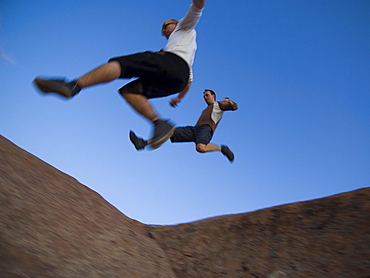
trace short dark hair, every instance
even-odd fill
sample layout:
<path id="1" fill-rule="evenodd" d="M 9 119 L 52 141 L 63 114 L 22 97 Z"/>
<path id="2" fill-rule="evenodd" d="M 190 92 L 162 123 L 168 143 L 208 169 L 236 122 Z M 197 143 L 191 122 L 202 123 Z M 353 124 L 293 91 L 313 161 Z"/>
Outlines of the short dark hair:
<path id="1" fill-rule="evenodd" d="M 216 97 L 216 94 L 213 90 L 209 89 L 205 89 L 203 93 L 204 93 L 208 91 L 213 95 Z"/>

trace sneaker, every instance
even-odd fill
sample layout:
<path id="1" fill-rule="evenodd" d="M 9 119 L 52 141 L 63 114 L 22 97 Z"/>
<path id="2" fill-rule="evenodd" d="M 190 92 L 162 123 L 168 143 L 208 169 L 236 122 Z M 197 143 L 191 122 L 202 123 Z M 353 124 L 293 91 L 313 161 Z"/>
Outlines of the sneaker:
<path id="1" fill-rule="evenodd" d="M 68 83 L 64 81 L 66 80 L 60 79 L 47 79 L 37 78 L 33 80 L 35 81 L 34 82 L 39 89 L 44 93 L 56 93 L 66 98 L 70 98 L 77 94 L 81 89 L 80 89 L 79 85 L 75 82 L 70 82 Z"/>
<path id="2" fill-rule="evenodd" d="M 130 140 L 133 144 L 135 146 L 136 150 L 142 150 L 148 145 L 147 141 L 146 141 L 141 138 L 137 137 L 135 133 L 132 131 L 130 131 L 129 136 Z"/>
<path id="3" fill-rule="evenodd" d="M 221 150 L 222 154 L 226 156 L 230 162 L 233 162 L 234 160 L 234 153 L 230 150 L 228 146 L 224 145 L 221 145 Z"/>
<path id="4" fill-rule="evenodd" d="M 154 134 L 151 145 L 152 148 L 155 149 L 159 148 L 160 146 L 172 136 L 174 129 L 175 131 L 175 126 L 174 126 L 167 121 L 163 120 L 160 119 L 155 122 L 155 126 Z"/>

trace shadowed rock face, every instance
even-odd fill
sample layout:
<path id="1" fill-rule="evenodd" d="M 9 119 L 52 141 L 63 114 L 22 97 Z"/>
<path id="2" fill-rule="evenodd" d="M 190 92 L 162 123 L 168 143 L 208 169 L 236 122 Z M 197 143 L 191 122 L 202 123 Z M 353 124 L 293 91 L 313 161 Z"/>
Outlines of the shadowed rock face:
<path id="1" fill-rule="evenodd" d="M 125 216 L 96 193 L 72 178 L 16 146 L 0 135 L 0 277 L 187 277 L 191 278 L 202 277 L 261 277 L 273 278 L 296 277 L 370 278 L 370 189 L 366 188 L 321 199 L 275 207 L 248 213 L 222 216 L 185 224 L 170 226 L 144 225 Z"/>
<path id="2" fill-rule="evenodd" d="M 153 239 L 149 238 L 143 224 L 128 218 L 107 202 L 99 195 L 72 178 L 17 147 L 0 136 L 0 160 L 1 214 L 0 269 L 0 277 L 151 277 L 175 277 L 164 252 Z"/>
<path id="3" fill-rule="evenodd" d="M 181 225 L 164 227 L 150 226 L 148 228 L 152 236 L 166 252 L 175 271 L 177 277 L 320 277 L 370 277 L 370 207 L 369 188 L 308 202 L 296 203 L 243 214 L 223 216 Z"/>

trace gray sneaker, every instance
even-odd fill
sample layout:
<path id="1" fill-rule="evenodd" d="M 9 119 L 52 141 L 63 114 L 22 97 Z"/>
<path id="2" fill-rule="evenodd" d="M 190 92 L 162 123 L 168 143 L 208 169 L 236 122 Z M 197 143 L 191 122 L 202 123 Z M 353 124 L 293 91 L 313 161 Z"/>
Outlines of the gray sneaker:
<path id="1" fill-rule="evenodd" d="M 161 145 L 171 137 L 175 129 L 175 126 L 174 126 L 167 121 L 163 120 L 160 119 L 155 122 L 154 130 L 154 134 L 151 145 L 152 148 L 155 149 L 159 148 Z"/>
<path id="2" fill-rule="evenodd" d="M 132 131 L 130 131 L 129 136 L 130 140 L 133 144 L 137 151 L 138 150 L 142 150 L 149 144 L 144 139 L 137 137 L 135 133 Z"/>
<path id="3" fill-rule="evenodd" d="M 221 145 L 221 150 L 222 154 L 226 156 L 230 162 L 233 162 L 234 160 L 234 153 L 230 150 L 228 146 L 224 145 Z"/>
<path id="4" fill-rule="evenodd" d="M 81 89 L 79 85 L 75 82 L 73 81 L 68 83 L 64 81 L 66 80 L 60 79 L 50 79 L 36 78 L 35 77 L 34 82 L 39 89 L 44 93 L 55 93 L 60 95 L 66 98 L 70 98 L 77 94 Z"/>

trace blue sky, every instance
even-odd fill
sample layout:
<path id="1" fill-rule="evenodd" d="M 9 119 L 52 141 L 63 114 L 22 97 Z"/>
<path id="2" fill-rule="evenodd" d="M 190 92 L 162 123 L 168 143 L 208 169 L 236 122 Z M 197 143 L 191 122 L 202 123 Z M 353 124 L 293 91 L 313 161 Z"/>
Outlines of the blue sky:
<path id="1" fill-rule="evenodd" d="M 278 205 L 323 197 L 370 186 L 370 1 L 321 1 L 315 0 L 289 1 L 209 0 L 197 28 L 198 46 L 194 67 L 194 83 L 187 96 L 175 110 L 168 103 L 171 97 L 152 100 L 158 113 L 179 125 L 193 125 L 205 107 L 202 95 L 204 88 L 214 89 L 220 100 L 227 96 L 239 103 L 239 111 L 226 112 L 212 140 L 216 144 L 227 144 L 235 153 L 235 162 L 231 164 L 221 153 L 198 154 L 192 143 L 174 144 L 167 142 L 158 150 L 137 152 L 128 140 L 129 129 L 144 137 L 150 136 L 150 125 L 130 108 L 116 91 L 129 80 L 121 80 L 87 89 L 71 100 L 64 100 L 54 96 L 43 96 L 34 89 L 31 82 L 38 75 L 76 78 L 112 57 L 148 50 L 160 50 L 167 41 L 160 33 L 162 21 L 171 18 L 180 19 L 187 11 L 190 1 L 147 0 L 139 1 L 74 1 L 6 0 L 0 2 L 0 132 L 4 137 L 92 189 L 127 216 L 146 224 L 178 224 L 226 214 L 243 213 Z"/>

